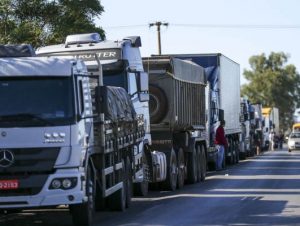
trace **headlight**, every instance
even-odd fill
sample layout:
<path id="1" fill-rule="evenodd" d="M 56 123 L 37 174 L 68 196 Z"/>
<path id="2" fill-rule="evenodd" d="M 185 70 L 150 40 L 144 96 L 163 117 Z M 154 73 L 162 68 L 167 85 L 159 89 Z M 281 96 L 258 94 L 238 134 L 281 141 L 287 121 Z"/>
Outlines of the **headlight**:
<path id="1" fill-rule="evenodd" d="M 68 178 L 57 178 L 53 179 L 51 183 L 50 184 L 49 188 L 50 190 L 57 189 L 62 189 L 64 190 L 71 189 L 75 187 L 76 187 L 77 183 L 77 178 L 75 177 L 72 177 Z"/>
<path id="2" fill-rule="evenodd" d="M 295 141 L 293 140 L 289 140 L 288 143 L 289 146 L 294 146 L 295 145 Z"/>

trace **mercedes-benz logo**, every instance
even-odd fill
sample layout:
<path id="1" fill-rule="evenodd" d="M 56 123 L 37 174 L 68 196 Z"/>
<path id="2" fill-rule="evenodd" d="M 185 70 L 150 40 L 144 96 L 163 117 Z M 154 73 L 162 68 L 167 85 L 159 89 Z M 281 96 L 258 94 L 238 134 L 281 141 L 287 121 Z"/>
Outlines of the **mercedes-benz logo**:
<path id="1" fill-rule="evenodd" d="M 11 166 L 14 163 L 15 159 L 15 158 L 12 152 L 6 149 L 1 149 L 0 152 L 0 167 L 6 168 Z"/>

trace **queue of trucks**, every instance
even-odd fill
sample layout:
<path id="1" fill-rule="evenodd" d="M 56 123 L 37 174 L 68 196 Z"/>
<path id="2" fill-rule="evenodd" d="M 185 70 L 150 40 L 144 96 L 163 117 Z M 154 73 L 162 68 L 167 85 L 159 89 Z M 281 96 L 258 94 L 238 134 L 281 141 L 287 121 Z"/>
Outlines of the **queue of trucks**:
<path id="1" fill-rule="evenodd" d="M 240 98 L 240 68 L 238 64 L 222 54 L 177 54 L 153 56 L 142 58 L 140 53 L 141 39 L 137 36 L 127 37 L 120 41 L 102 40 L 97 33 L 68 36 L 63 44 L 38 48 L 36 52 L 28 45 L 5 45 L 0 47 L 0 104 L 7 107 L 0 109 L 0 209 L 4 210 L 65 205 L 69 207 L 75 225 L 92 225 L 94 212 L 104 210 L 123 210 L 130 205 L 132 195 L 147 195 L 149 186 L 162 190 L 173 190 L 183 187 L 185 183 L 195 183 L 205 180 L 207 170 L 214 170 L 218 156 L 214 142 L 216 130 L 222 120 L 226 121 L 225 134 L 229 144 L 225 154 L 224 164 L 234 164 L 256 153 L 258 135 L 262 148 L 266 125 L 269 131 L 279 127 L 278 122 L 264 116 L 261 104 L 252 104 L 245 98 Z"/>

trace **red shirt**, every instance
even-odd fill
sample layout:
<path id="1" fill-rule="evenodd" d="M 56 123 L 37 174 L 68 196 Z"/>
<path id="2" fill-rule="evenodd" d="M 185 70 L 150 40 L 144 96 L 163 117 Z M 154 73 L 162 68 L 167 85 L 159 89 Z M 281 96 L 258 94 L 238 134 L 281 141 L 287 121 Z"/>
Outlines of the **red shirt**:
<path id="1" fill-rule="evenodd" d="M 226 147 L 228 146 L 227 139 L 226 141 L 224 129 L 222 126 L 219 126 L 216 131 L 216 133 L 215 144 L 224 145 Z"/>

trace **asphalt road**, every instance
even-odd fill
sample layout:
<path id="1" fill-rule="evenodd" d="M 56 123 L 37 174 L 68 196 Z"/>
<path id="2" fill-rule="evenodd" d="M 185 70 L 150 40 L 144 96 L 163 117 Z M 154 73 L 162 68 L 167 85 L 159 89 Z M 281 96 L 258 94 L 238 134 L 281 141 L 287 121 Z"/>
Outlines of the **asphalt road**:
<path id="1" fill-rule="evenodd" d="M 151 226 L 207 225 L 210 226 L 223 226 L 228 225 L 237 226 L 248 225 L 267 226 L 290 225 L 300 225 L 300 152 L 296 152 L 288 153 L 286 149 L 263 153 L 261 156 L 253 157 L 241 162 L 237 165 L 230 167 L 226 171 L 213 172 L 209 174 L 205 182 L 192 185 L 187 185 L 182 189 L 176 192 L 160 192 L 156 191 L 150 192 L 149 196 L 145 198 L 135 198 L 132 203 L 131 207 L 124 212 L 101 212 L 96 215 L 95 220 L 95 225 L 116 226 L 140 226 L 144 225 Z M 62 208 L 54 210 L 42 210 L 26 211 L 16 214 L 0 215 L 0 226 L 71 226 L 72 222 L 67 210 Z"/>

